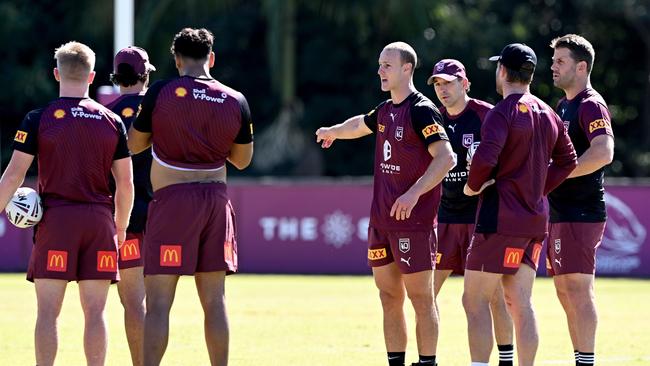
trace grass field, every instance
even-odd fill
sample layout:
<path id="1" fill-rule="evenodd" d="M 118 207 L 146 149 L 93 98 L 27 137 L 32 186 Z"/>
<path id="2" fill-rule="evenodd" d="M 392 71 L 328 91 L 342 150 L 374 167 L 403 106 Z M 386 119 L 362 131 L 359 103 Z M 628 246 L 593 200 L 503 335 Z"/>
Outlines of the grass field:
<path id="1" fill-rule="evenodd" d="M 381 325 L 380 305 L 371 277 L 238 275 L 228 278 L 227 291 L 231 330 L 231 366 L 274 365 L 312 365 L 333 366 L 386 365 Z M 650 364 L 650 321 L 648 311 L 650 300 L 650 280 L 597 279 L 597 297 L 600 319 L 597 343 L 597 364 L 640 366 Z M 35 298 L 33 285 L 25 281 L 23 274 L 1 274 L 0 279 L 3 300 L 0 304 L 0 365 L 33 365 L 33 328 L 35 320 Z M 184 277 L 180 282 L 172 314 L 169 346 L 162 365 L 209 365 L 202 330 L 202 315 L 192 278 Z M 539 278 L 535 284 L 534 299 L 540 331 L 540 345 L 537 358 L 537 365 L 572 365 L 573 352 L 566 329 L 564 315 L 555 296 L 552 281 Z M 437 358 L 441 366 L 469 365 L 465 316 L 461 304 L 462 278 L 452 278 L 446 283 L 438 300 L 442 319 Z M 83 324 L 76 283 L 69 285 L 60 321 L 60 342 L 57 365 L 85 365 L 82 347 Z M 122 311 L 114 285 L 109 296 L 108 313 L 110 333 L 107 365 L 129 365 L 130 361 L 122 323 Z M 417 355 L 414 337 L 413 314 L 407 311 L 410 326 L 407 362 L 415 362 Z"/>

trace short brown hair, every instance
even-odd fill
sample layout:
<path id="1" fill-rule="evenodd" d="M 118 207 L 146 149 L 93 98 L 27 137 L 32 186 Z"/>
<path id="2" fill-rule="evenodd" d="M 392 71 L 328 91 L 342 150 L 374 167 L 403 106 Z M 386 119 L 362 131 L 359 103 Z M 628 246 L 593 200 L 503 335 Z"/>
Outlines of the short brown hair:
<path id="1" fill-rule="evenodd" d="M 506 71 L 506 81 L 510 83 L 530 84 L 532 82 L 533 76 L 535 69 L 535 65 L 530 62 L 525 62 L 522 66 L 520 70 L 514 70 L 510 69 L 501 63 Z"/>
<path id="2" fill-rule="evenodd" d="M 85 81 L 90 73 L 94 69 L 95 63 L 95 54 L 93 50 L 85 44 L 76 41 L 72 41 L 62 45 L 55 50 L 54 59 L 57 59 L 57 67 L 60 76 L 64 79 L 79 81 Z"/>
<path id="3" fill-rule="evenodd" d="M 582 36 L 574 34 L 569 34 L 553 39 L 550 44 L 550 47 L 554 49 L 561 48 L 565 48 L 569 49 L 572 58 L 577 62 L 583 61 L 587 63 L 587 72 L 590 73 L 592 69 L 595 58 L 595 50 L 590 42 Z"/>
<path id="4" fill-rule="evenodd" d="M 384 50 L 388 49 L 389 50 L 397 50 L 400 54 L 400 58 L 402 65 L 406 63 L 411 63 L 413 72 L 417 66 L 417 55 L 414 49 L 408 44 L 404 42 L 395 42 L 385 45 Z"/>

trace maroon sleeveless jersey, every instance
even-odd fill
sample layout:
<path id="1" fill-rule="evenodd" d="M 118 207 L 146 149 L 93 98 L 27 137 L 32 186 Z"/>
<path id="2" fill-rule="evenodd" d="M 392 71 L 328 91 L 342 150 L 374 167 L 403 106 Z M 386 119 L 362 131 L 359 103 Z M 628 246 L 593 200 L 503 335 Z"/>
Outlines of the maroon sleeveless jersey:
<path id="1" fill-rule="evenodd" d="M 376 135 L 373 199 L 371 211 L 370 225 L 384 230 L 427 230 L 435 226 L 441 192 L 439 185 L 421 196 L 408 219 L 399 221 L 390 216 L 390 210 L 396 199 L 407 191 L 425 172 L 433 158 L 427 149 L 431 143 L 448 139 L 442 124 L 442 117 L 439 111 L 431 101 L 419 92 L 414 92 L 399 104 L 395 104 L 389 99 L 364 116 L 364 122 Z"/>

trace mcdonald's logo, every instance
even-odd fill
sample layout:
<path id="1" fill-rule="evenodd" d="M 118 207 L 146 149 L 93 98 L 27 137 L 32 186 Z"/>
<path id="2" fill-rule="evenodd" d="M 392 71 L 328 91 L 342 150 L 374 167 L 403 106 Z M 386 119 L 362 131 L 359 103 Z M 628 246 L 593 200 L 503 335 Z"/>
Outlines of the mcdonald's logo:
<path id="1" fill-rule="evenodd" d="M 47 261 L 47 268 L 46 266 L 47 271 L 63 272 L 67 272 L 67 255 L 68 255 L 67 251 L 48 250 Z"/>
<path id="2" fill-rule="evenodd" d="M 384 248 L 380 249 L 369 249 L 368 252 L 368 259 L 373 260 L 377 260 L 387 258 L 386 249 Z"/>
<path id="3" fill-rule="evenodd" d="M 436 252 L 435 258 L 435 262 L 437 265 L 440 264 L 441 260 L 443 254 L 438 252 L 437 254 Z"/>
<path id="4" fill-rule="evenodd" d="M 160 266 L 171 267 L 180 267 L 182 262 L 182 245 L 160 245 Z"/>
<path id="5" fill-rule="evenodd" d="M 97 251 L 97 271 L 102 272 L 117 272 L 117 253 L 114 251 Z"/>
<path id="6" fill-rule="evenodd" d="M 503 266 L 509 268 L 519 268 L 521 261 L 523 257 L 524 249 L 516 248 L 506 247 L 504 258 Z"/>
<path id="7" fill-rule="evenodd" d="M 540 254 L 541 256 L 542 244 L 540 243 L 535 243 L 533 248 L 533 252 L 532 257 L 533 261 L 536 266 L 539 264 Z"/>
<path id="8" fill-rule="evenodd" d="M 135 260 L 141 258 L 140 249 L 140 243 L 138 239 L 130 239 L 125 241 L 122 246 L 120 250 L 120 259 L 123 261 Z"/>

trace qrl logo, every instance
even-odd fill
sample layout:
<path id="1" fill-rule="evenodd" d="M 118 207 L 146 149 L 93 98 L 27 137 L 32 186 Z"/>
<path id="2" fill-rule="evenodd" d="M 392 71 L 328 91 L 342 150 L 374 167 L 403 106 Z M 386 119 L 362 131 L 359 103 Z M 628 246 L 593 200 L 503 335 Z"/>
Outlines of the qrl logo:
<path id="1" fill-rule="evenodd" d="M 507 247 L 505 251 L 504 258 L 503 266 L 509 268 L 519 268 L 521 261 L 523 257 L 524 250 L 523 249 Z"/>
<path id="2" fill-rule="evenodd" d="M 384 143 L 383 148 L 383 155 L 384 161 L 387 161 L 391 158 L 392 154 L 392 147 L 390 143 L 386 140 Z"/>
<path id="3" fill-rule="evenodd" d="M 125 241 L 120 250 L 120 256 L 121 260 L 126 261 L 139 259 L 141 257 L 140 250 L 140 244 L 138 239 L 130 239 Z"/>
<path id="4" fill-rule="evenodd" d="M 182 245 L 161 245 L 160 250 L 160 266 L 169 267 L 180 267 L 182 262 Z"/>
<path id="5" fill-rule="evenodd" d="M 67 251 L 48 250 L 47 263 L 47 268 L 46 266 L 47 271 L 63 272 L 67 272 Z"/>
<path id="6" fill-rule="evenodd" d="M 102 272 L 117 272 L 117 253 L 112 251 L 97 251 L 97 271 Z"/>

